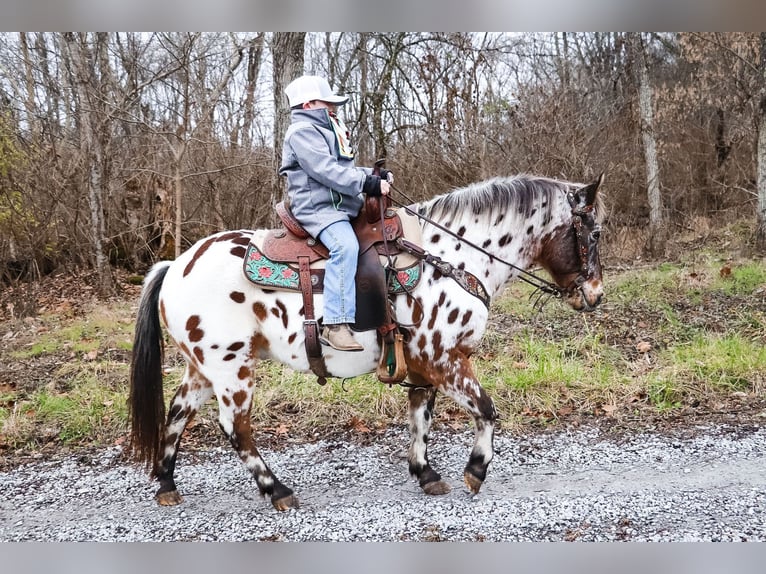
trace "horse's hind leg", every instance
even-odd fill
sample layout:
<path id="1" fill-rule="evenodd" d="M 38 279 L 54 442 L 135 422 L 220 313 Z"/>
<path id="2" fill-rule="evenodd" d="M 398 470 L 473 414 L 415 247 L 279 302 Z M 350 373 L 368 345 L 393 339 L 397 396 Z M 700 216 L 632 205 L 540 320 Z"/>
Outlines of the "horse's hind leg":
<path id="1" fill-rule="evenodd" d="M 442 480 L 440 475 L 429 464 L 427 453 L 427 447 L 436 395 L 436 389 L 432 387 L 414 387 L 409 390 L 408 396 L 409 402 L 409 418 L 410 444 L 408 454 L 409 470 L 411 474 L 417 478 L 421 487 L 425 493 L 435 495 L 447 494 L 450 490 L 450 486 Z"/>
<path id="2" fill-rule="evenodd" d="M 178 494 L 174 480 L 174 472 L 178 450 L 182 433 L 202 405 L 211 398 L 213 391 L 212 384 L 192 366 L 187 366 L 182 382 L 170 404 L 159 458 L 155 463 L 152 475 L 156 477 L 160 486 L 154 497 L 160 505 L 169 506 L 179 504 L 183 498 Z"/>
<path id="3" fill-rule="evenodd" d="M 292 490 L 281 483 L 275 476 L 262 458 L 253 442 L 250 413 L 252 397 L 252 388 L 235 390 L 228 394 L 219 395 L 219 424 L 243 462 L 255 479 L 261 496 L 269 496 L 274 507 L 280 511 L 298 507 L 298 501 Z"/>

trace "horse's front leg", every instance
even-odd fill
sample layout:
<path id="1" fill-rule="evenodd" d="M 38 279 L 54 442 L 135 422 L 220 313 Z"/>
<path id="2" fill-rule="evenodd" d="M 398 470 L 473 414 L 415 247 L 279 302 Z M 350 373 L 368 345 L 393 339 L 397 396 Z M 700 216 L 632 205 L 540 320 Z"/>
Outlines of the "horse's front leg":
<path id="1" fill-rule="evenodd" d="M 450 364 L 450 371 L 444 385 L 440 390 L 452 398 L 475 418 L 475 440 L 468 462 L 464 470 L 464 481 L 472 493 L 478 493 L 486 477 L 488 467 L 493 457 L 494 422 L 498 417 L 494 403 L 481 386 L 474 374 L 469 358 L 460 353 L 455 353 Z"/>
<path id="2" fill-rule="evenodd" d="M 439 495 L 448 493 L 451 489 L 449 485 L 441 479 L 440 475 L 429 464 L 427 453 L 427 447 L 436 395 L 436 389 L 432 387 L 414 387 L 409 390 L 408 396 L 409 402 L 409 419 L 410 441 L 408 454 L 409 472 L 418 479 L 421 487 L 426 494 Z"/>

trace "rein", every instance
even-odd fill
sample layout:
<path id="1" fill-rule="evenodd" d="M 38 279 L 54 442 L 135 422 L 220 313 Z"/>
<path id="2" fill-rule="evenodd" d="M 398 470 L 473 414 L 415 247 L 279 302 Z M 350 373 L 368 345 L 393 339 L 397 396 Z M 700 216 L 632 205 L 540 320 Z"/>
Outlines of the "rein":
<path id="1" fill-rule="evenodd" d="M 422 214 L 418 213 L 408 206 L 393 198 L 390 198 L 393 203 L 406 210 L 409 214 L 413 215 L 437 228 L 461 242 L 471 247 L 489 257 L 491 262 L 495 260 L 519 272 L 518 278 L 534 287 L 538 291 L 551 296 L 555 298 L 561 298 L 566 291 L 557 285 L 526 270 L 489 252 L 480 246 L 456 234 L 456 233 Z M 411 204 L 416 203 L 399 189 L 392 184 L 390 184 L 391 189 L 395 191 Z M 586 251 L 584 264 L 587 273 L 587 249 Z M 582 261 L 582 248 L 580 251 Z M 538 303 L 540 299 L 538 296 Z"/>

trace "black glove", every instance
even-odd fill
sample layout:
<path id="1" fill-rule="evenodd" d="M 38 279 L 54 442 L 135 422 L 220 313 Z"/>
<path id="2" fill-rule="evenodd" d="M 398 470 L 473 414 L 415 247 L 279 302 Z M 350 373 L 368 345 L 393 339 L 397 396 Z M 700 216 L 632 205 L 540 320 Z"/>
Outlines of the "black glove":
<path id="1" fill-rule="evenodd" d="M 381 178 L 376 175 L 367 175 L 363 187 L 363 192 L 369 197 L 381 197 Z"/>
<path id="2" fill-rule="evenodd" d="M 389 183 L 393 183 L 394 179 L 394 175 L 393 174 L 390 170 L 384 169 L 380 169 L 380 177 L 381 179 L 386 181 Z"/>

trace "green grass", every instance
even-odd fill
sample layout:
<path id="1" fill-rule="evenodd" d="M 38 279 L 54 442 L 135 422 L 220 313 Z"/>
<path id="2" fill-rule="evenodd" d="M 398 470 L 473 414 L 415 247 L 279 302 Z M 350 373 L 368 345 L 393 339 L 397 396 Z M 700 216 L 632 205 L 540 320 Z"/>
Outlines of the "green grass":
<path id="1" fill-rule="evenodd" d="M 664 360 L 672 368 L 676 378 L 691 384 L 705 385 L 721 391 L 742 391 L 750 389 L 763 380 L 766 369 L 766 347 L 761 343 L 746 339 L 735 333 L 728 333 L 722 336 L 704 336 L 700 334 L 691 342 L 673 347 L 665 352 Z"/>

